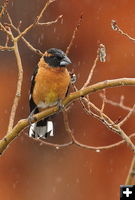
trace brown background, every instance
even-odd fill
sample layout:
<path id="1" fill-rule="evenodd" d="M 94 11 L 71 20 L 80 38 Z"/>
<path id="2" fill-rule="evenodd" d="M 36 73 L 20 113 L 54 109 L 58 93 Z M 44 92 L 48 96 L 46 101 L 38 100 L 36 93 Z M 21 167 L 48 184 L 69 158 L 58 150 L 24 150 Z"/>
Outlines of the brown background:
<path id="1" fill-rule="evenodd" d="M 124 184 L 128 171 L 132 157 L 132 153 L 127 145 L 125 144 L 113 149 L 104 151 L 99 153 L 73 146 L 58 150 L 36 142 L 26 136 L 27 129 L 10 145 L 10 147 L 0 159 L 0 200 L 27 200 L 31 199 L 36 200 L 87 200 L 91 199 L 96 200 L 119 200 L 119 188 L 120 184 Z M 107 79 L 111 79 L 123 77 L 135 77 L 135 61 L 134 57 L 135 51 L 135 44 L 119 34 L 113 31 L 110 24 L 112 19 L 117 20 L 118 24 L 126 31 L 133 36 L 135 36 L 135 2 L 132 0 L 93 0 L 59 0 L 51 5 L 46 12 L 42 20 L 42 22 L 55 19 L 58 15 L 63 14 L 64 18 L 63 22 L 49 27 L 36 27 L 25 36 L 35 47 L 44 51 L 49 48 L 56 47 L 65 50 L 71 38 L 72 33 L 82 11 L 84 15 L 83 21 L 69 56 L 73 63 L 70 67 L 70 71 L 73 67 L 78 78 L 77 83 L 78 88 L 81 87 L 85 80 L 96 56 L 97 46 L 100 42 L 106 45 L 107 53 L 107 63 L 98 63 L 92 81 L 93 83 Z M 86 144 L 98 146 L 111 144 L 120 141 L 120 137 L 109 131 L 99 122 L 87 116 L 82 110 L 79 104 L 75 103 L 70 112 L 70 123 L 76 137 L 81 142 Z M 0 91 L 1 95 L 0 102 L 0 137 L 3 137 L 7 129 L 8 119 L 16 88 L 17 72 L 16 62 L 13 53 L 9 52 L 0 52 Z M 28 102 L 28 93 L 30 85 L 30 77 L 34 67 L 40 58 L 32 52 L 20 41 L 19 47 L 24 69 L 24 77 L 22 97 L 17 111 L 16 120 L 27 117 L 29 113 Z M 19 20 L 23 21 L 22 26 L 22 30 L 30 24 L 38 14 L 44 4 L 44 0 L 22 0 L 14 1 L 10 0 L 9 10 L 16 26 Z M 115 101 L 119 101 L 120 95 L 125 94 L 125 104 L 129 106 L 133 105 L 135 101 L 134 87 L 126 87 L 124 88 L 107 89 L 107 97 Z M 56 136 L 50 141 L 61 143 L 69 140 L 64 129 L 63 120 L 61 115 L 57 115 L 55 128 Z M 114 120 L 125 116 L 126 112 L 110 105 L 106 105 L 105 112 Z M 134 133 L 134 115 L 123 127 L 127 134 Z M 101 100 L 98 93 L 90 95 L 90 100 L 100 107 L 101 105 Z M 1 36 L 1 45 L 3 42 L 2 33 Z"/>

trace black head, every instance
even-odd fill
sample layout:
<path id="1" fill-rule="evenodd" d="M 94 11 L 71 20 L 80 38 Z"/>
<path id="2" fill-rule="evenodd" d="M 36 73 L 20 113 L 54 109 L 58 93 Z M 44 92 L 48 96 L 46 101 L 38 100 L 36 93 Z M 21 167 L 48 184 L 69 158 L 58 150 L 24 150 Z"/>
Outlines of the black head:
<path id="1" fill-rule="evenodd" d="M 71 61 L 70 60 L 62 50 L 54 48 L 50 48 L 52 49 L 47 50 L 44 56 L 44 58 L 45 62 L 49 64 L 50 67 L 64 67 L 69 64 L 71 64 Z"/>

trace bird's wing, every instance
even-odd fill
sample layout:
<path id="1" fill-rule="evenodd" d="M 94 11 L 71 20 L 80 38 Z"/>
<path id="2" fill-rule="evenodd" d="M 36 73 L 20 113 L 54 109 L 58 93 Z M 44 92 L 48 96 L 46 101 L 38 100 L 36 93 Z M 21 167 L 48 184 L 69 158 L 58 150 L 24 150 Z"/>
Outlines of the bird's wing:
<path id="1" fill-rule="evenodd" d="M 31 87 L 29 97 L 29 103 L 30 109 L 30 113 L 36 108 L 36 104 L 34 103 L 32 95 L 35 84 L 35 78 L 38 71 L 38 67 L 36 66 L 34 70 L 34 72 L 31 78 Z M 38 113 L 36 112 L 35 112 L 33 113 Z M 35 111 L 36 111 L 36 110 L 35 109 Z"/>
<path id="2" fill-rule="evenodd" d="M 49 135 L 51 136 L 55 135 L 53 133 L 53 125 L 52 121 L 48 120 L 50 118 L 46 118 L 42 120 L 41 120 L 38 122 L 34 123 L 30 126 L 29 133 L 29 137 L 38 138 L 47 139 L 45 138 Z M 32 95 L 33 94 L 33 90 L 35 85 L 35 78 L 37 74 L 38 70 L 38 66 L 37 68 L 36 66 L 33 74 L 31 78 L 31 87 L 29 97 L 30 114 L 30 116 L 39 112 L 39 111 L 36 104 L 34 103 Z"/>

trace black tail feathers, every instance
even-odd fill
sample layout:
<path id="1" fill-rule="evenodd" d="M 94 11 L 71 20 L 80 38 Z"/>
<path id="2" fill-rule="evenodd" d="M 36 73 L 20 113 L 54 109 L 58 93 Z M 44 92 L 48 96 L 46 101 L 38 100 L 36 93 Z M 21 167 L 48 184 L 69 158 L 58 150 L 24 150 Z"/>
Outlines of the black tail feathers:
<path id="1" fill-rule="evenodd" d="M 46 118 L 38 122 L 31 124 L 29 131 L 29 137 L 31 137 L 39 139 L 39 138 L 46 139 L 48 135 L 49 136 L 54 136 L 53 131 L 53 123 L 50 119 L 49 121 L 49 118 Z"/>

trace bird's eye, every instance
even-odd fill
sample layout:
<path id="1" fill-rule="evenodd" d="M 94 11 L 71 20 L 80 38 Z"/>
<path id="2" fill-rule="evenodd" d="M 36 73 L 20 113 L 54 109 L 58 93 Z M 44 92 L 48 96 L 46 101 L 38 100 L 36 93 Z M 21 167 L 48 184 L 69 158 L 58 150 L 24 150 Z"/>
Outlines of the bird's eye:
<path id="1" fill-rule="evenodd" d="M 63 58 L 61 56 L 57 56 L 57 59 L 60 60 Z"/>

